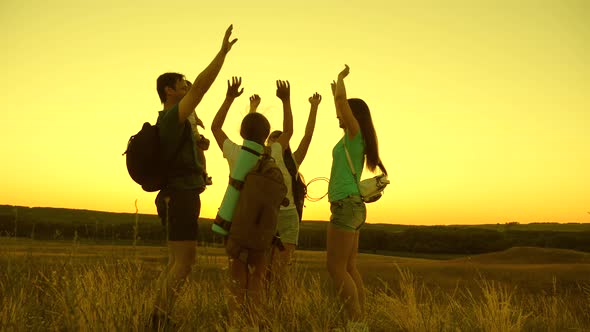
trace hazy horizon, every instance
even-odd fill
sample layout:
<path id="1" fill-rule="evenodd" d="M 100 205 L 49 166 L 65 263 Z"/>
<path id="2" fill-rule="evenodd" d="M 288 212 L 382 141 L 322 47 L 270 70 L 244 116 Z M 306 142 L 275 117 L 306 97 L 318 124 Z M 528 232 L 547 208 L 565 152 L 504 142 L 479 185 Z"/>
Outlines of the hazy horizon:
<path id="1" fill-rule="evenodd" d="M 590 222 L 576 221 L 566 221 L 558 222 L 549 220 L 543 221 L 542 220 L 536 221 L 520 222 L 516 220 L 512 220 L 510 221 L 491 223 L 469 223 L 461 224 L 453 223 L 443 224 L 439 223 L 427 224 L 421 224 L 417 226 L 457 226 L 480 225 L 491 225 L 496 224 L 503 225 L 515 223 L 522 225 L 533 224 L 589 224 Z M 96 210 L 81 208 L 67 208 L 61 207 L 39 206 L 18 206 L 0 203 L 0 206 L 5 206 L 29 208 L 50 209 L 61 209 L 72 210 L 89 211 L 103 213 L 112 213 L 116 214 L 120 213 L 129 214 L 133 214 L 136 212 Z M 408 223 L 398 222 L 394 223 L 380 222 L 374 222 L 368 219 L 367 219 L 366 223 L 372 224 L 395 225 L 412 225 Z M 318 219 L 307 219 L 304 214 L 302 222 L 322 222 L 329 223 L 328 219 L 324 220 Z M 137 214 L 144 215 L 158 216 L 156 213 L 143 213 L 139 210 Z M 199 219 L 215 220 L 215 217 L 208 217 L 200 216 Z"/>

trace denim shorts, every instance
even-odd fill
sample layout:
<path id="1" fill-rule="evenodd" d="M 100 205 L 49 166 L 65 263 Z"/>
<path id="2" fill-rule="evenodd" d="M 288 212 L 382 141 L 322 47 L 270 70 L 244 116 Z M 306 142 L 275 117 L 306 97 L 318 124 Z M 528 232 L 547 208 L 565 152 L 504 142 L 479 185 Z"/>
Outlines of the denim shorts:
<path id="1" fill-rule="evenodd" d="M 277 227 L 278 232 L 282 242 L 296 245 L 298 244 L 299 230 L 299 217 L 296 208 L 290 209 L 282 209 L 279 211 Z"/>
<path id="2" fill-rule="evenodd" d="M 366 207 L 360 196 L 356 195 L 352 195 L 348 197 L 337 201 L 331 202 L 330 208 L 331 212 L 330 223 L 337 228 L 349 231 L 355 231 L 359 230 L 366 220 Z"/>

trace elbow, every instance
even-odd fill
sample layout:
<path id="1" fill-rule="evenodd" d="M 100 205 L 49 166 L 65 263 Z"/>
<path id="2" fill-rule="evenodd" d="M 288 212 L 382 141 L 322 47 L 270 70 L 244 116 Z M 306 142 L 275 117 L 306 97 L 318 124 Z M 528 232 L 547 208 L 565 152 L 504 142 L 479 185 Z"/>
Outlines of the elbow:
<path id="1" fill-rule="evenodd" d="M 293 123 L 291 122 L 285 122 L 283 126 L 283 134 L 291 136 L 292 135 L 294 131 L 293 127 Z"/>
<path id="2" fill-rule="evenodd" d="M 222 136 L 222 130 L 218 129 L 213 129 L 213 128 L 211 129 L 212 135 L 216 138 L 214 139 L 219 140 Z"/>
<path id="3" fill-rule="evenodd" d="M 292 126 L 289 128 L 290 127 L 284 128 L 283 133 L 283 135 L 287 137 L 289 140 L 292 136 L 294 131 L 293 132 L 293 128 Z"/>

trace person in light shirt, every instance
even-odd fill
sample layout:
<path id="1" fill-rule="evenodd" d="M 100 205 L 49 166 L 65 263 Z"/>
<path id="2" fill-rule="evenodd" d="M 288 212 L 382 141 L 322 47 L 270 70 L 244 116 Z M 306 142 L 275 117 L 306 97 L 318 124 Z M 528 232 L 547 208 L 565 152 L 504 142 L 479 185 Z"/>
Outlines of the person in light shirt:
<path id="1" fill-rule="evenodd" d="M 277 228 L 284 250 L 282 250 L 277 246 L 273 246 L 273 251 L 271 255 L 271 276 L 269 282 L 271 282 L 271 288 L 281 293 L 293 271 L 287 271 L 288 267 L 292 265 L 295 251 L 298 243 L 300 224 L 302 216 L 302 208 L 303 202 L 299 202 L 299 208 L 296 203 L 296 195 L 294 195 L 296 182 L 296 176 L 301 176 L 298 172 L 299 167 L 304 160 L 313 136 L 316 120 L 318 107 L 321 101 L 321 95 L 314 93 L 308 100 L 310 104 L 310 110 L 304 136 L 300 142 L 298 148 L 293 153 L 288 145 L 285 149 L 272 149 L 271 155 L 276 162 L 283 175 L 288 190 L 287 197 L 289 201 L 289 205 L 280 209 Z M 281 139 L 283 132 L 279 130 L 274 130 L 269 136 L 267 142 L 267 146 L 273 147 Z M 256 94 L 250 97 L 250 111 L 255 113 L 262 99 Z"/>
<path id="2" fill-rule="evenodd" d="M 244 259 L 228 257 L 230 279 L 229 286 L 230 293 L 228 297 L 229 321 L 230 331 L 234 329 L 244 317 L 249 317 L 251 324 L 255 330 L 259 325 L 260 318 L 257 314 L 261 305 L 268 260 L 268 252 L 247 251 Z M 241 88 L 241 78 L 233 77 L 229 82 L 225 100 L 213 120 L 211 128 L 217 144 L 222 151 L 224 158 L 228 161 L 229 173 L 235 167 L 241 147 L 230 139 L 222 129 L 226 117 L 232 102 L 244 92 Z M 249 113 L 243 118 L 240 129 L 240 134 L 243 139 L 256 142 L 263 147 L 270 131 L 270 125 L 266 117 L 258 113 Z M 288 95 L 287 82 L 277 81 L 277 95 Z M 283 149 L 281 143 L 271 146 L 272 154 L 282 153 Z M 291 128 L 288 132 L 292 133 L 292 123 Z M 284 115 L 290 117 L 290 108 L 289 115 Z"/>
<path id="3" fill-rule="evenodd" d="M 209 186 L 212 185 L 212 177 L 208 176 L 206 165 L 206 158 L 204 152 L 208 150 L 210 143 L 209 139 L 205 138 L 199 131 L 199 125 L 202 129 L 206 129 L 201 119 L 197 116 L 196 111 L 192 111 L 194 112 L 189 115 L 188 119 L 194 134 L 194 140 L 196 144 L 197 150 L 197 156 L 198 162 L 202 163 L 203 169 L 203 176 L 205 181 L 205 185 Z M 191 81 L 185 80 L 189 90 L 192 85 Z"/>

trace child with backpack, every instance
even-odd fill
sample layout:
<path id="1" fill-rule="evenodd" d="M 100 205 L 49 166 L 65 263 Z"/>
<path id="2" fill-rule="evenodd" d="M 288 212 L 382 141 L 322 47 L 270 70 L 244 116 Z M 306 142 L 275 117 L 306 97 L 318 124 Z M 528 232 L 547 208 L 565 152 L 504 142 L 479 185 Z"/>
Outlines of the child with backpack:
<path id="1" fill-rule="evenodd" d="M 277 228 L 284 250 L 274 245 L 271 254 L 271 276 L 270 281 L 273 289 L 277 290 L 280 295 L 286 286 L 289 275 L 286 270 L 291 265 L 298 242 L 300 223 L 302 219 L 303 206 L 306 193 L 306 185 L 298 169 L 306 156 L 314 131 L 318 107 L 321 101 L 321 95 L 314 93 L 309 99 L 311 107 L 304 135 L 297 149 L 293 154 L 288 143 L 280 154 L 278 149 L 273 149 L 278 152 L 272 155 L 281 170 L 288 190 L 287 197 L 289 201 L 289 205 L 280 209 Z M 277 130 L 268 135 L 267 146 L 280 144 L 282 148 L 283 131 Z M 250 112 L 255 112 L 260 102 L 260 97 L 254 94 L 250 99 Z"/>
<path id="2" fill-rule="evenodd" d="M 266 151 L 251 172 L 246 175 L 232 220 L 227 220 L 230 222 L 229 235 L 226 239 L 226 251 L 229 257 L 229 271 L 230 275 L 228 305 L 230 316 L 229 326 L 239 325 L 244 319 L 248 321 L 247 325 L 257 327 L 259 320 L 258 309 L 262 302 L 262 292 L 272 238 L 276 231 L 276 222 L 279 206 L 287 192 L 282 174 Z M 264 116 L 258 113 L 250 113 L 245 116 L 241 124 L 240 133 L 245 142 L 250 142 L 248 147 L 240 146 L 229 139 L 222 128 L 229 109 L 234 100 L 244 92 L 240 90 L 241 78 L 233 77 L 230 84 L 228 80 L 228 88 L 225 101 L 213 119 L 211 130 L 230 167 L 230 175 L 240 160 L 239 155 L 244 152 L 255 154 L 264 150 L 264 143 L 270 131 L 270 124 Z M 278 81 L 277 86 L 281 93 L 285 93 L 287 83 Z M 271 186 L 249 183 L 256 180 L 267 181 Z M 230 185 L 240 186 L 239 182 L 230 177 Z M 291 117 L 290 110 L 284 112 L 287 117 Z M 280 144 L 270 148 L 280 150 Z M 292 134 L 292 122 L 290 128 L 285 129 Z M 259 226 L 263 228 L 249 232 Z M 273 193 L 265 192 L 273 188 Z M 254 223 L 246 225 L 246 220 Z"/>

